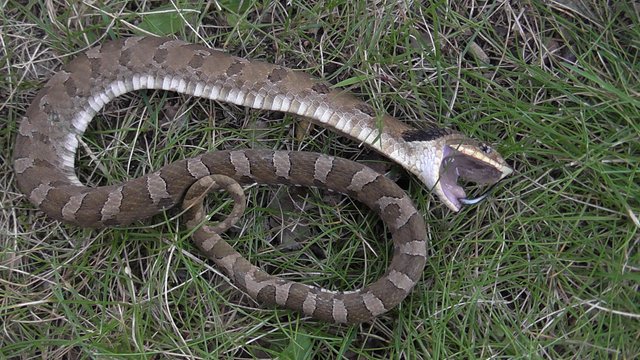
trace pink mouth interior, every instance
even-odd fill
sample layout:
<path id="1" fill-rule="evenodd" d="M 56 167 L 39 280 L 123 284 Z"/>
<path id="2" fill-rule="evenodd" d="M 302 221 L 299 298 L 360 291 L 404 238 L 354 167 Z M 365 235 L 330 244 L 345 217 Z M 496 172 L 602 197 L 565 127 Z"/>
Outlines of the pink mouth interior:
<path id="1" fill-rule="evenodd" d="M 500 180 L 502 176 L 501 172 L 493 166 L 475 158 L 462 153 L 449 146 L 445 146 L 443 160 L 440 169 L 440 183 L 445 195 L 456 207 L 461 208 L 460 199 L 465 199 L 466 195 L 465 190 L 458 183 L 459 177 L 467 181 L 479 184 L 491 184 Z"/>

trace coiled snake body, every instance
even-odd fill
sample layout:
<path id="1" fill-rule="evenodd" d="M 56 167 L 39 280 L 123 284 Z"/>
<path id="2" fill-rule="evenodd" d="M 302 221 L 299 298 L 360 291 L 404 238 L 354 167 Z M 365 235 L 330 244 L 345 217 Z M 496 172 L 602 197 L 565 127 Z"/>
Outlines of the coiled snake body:
<path id="1" fill-rule="evenodd" d="M 115 185 L 92 188 L 84 186 L 75 175 L 74 160 L 78 140 L 95 114 L 109 101 L 126 92 L 142 89 L 163 89 L 251 107 L 297 114 L 370 146 L 416 175 L 453 211 L 459 211 L 465 192 L 457 183 L 458 176 L 479 183 L 495 183 L 511 172 L 501 156 L 489 147 L 453 131 L 444 129 L 416 130 L 387 115 L 377 115 L 373 108 L 346 93 L 335 90 L 303 73 L 274 65 L 237 58 L 202 46 L 164 38 L 148 37 L 132 37 L 105 43 L 78 56 L 52 78 L 34 99 L 19 127 L 14 154 L 14 166 L 18 188 L 37 206 L 50 216 L 68 223 L 89 227 L 123 225 L 155 215 L 180 203 L 191 185 L 200 178 L 199 187 L 209 188 L 217 181 L 225 184 L 225 178 L 208 178 L 212 174 L 222 174 L 242 183 L 289 184 L 323 187 L 348 194 L 377 211 L 390 230 L 394 245 L 394 255 L 387 272 L 381 279 L 357 291 L 335 292 L 277 279 L 258 270 L 222 242 L 213 239 L 204 232 L 195 239 L 198 247 L 227 271 L 240 287 L 259 300 L 299 310 L 307 315 L 332 322 L 353 323 L 365 320 L 389 310 L 405 297 L 420 277 L 426 261 L 426 233 L 424 221 L 406 194 L 391 181 L 364 166 L 342 159 L 311 153 L 248 150 L 211 152 L 198 157 L 175 162 L 145 176 Z M 196 194 L 187 196 L 190 201 L 201 196 Z"/>

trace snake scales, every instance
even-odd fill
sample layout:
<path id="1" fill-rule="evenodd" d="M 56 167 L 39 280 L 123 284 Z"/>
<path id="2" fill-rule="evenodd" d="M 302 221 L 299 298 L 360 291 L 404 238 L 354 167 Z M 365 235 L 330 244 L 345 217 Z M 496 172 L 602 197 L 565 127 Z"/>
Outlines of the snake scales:
<path id="1" fill-rule="evenodd" d="M 194 237 L 198 247 L 227 271 L 240 287 L 259 300 L 299 310 L 307 315 L 331 322 L 350 323 L 360 322 L 383 313 L 401 302 L 420 277 L 426 261 L 426 233 L 424 221 L 406 194 L 391 181 L 366 167 L 350 161 L 313 153 L 247 150 L 243 151 L 217 151 L 172 163 L 148 175 L 119 184 L 92 188 L 84 186 L 75 175 L 74 159 L 79 139 L 95 114 L 109 101 L 127 92 L 142 89 L 162 89 L 260 109 L 275 110 L 299 115 L 372 147 L 414 174 L 453 211 L 459 211 L 466 192 L 457 184 L 458 176 L 477 183 L 495 183 L 512 172 L 501 156 L 489 146 L 447 129 L 417 130 L 387 115 L 377 115 L 373 108 L 345 92 L 336 90 L 302 72 L 270 64 L 251 61 L 182 41 L 153 37 L 132 37 L 104 43 L 78 56 L 52 78 L 36 96 L 19 126 L 14 153 L 14 165 L 17 185 L 30 201 L 50 216 L 68 223 L 86 227 L 98 227 L 122 225 L 150 217 L 176 205 L 183 199 L 188 188 L 197 180 L 200 187 L 208 188 L 219 182 L 231 186 L 219 178 L 209 178 L 210 174 L 222 174 L 242 183 L 289 184 L 324 187 L 350 195 L 377 211 L 390 230 L 394 245 L 394 254 L 386 274 L 375 282 L 357 291 L 335 292 L 278 279 L 259 271 L 223 242 L 216 241 L 204 231 Z"/>

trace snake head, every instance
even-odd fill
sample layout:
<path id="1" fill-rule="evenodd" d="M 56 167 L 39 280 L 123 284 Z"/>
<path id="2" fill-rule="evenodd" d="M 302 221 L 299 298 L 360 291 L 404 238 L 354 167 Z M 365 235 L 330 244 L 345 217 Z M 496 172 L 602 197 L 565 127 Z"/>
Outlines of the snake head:
<path id="1" fill-rule="evenodd" d="M 513 171 L 497 151 L 485 143 L 471 139 L 457 132 L 446 129 L 416 130 L 403 135 L 404 140 L 408 142 L 413 149 L 416 161 L 409 170 L 413 172 L 453 211 L 459 211 L 464 203 L 472 203 L 467 198 L 464 188 L 457 182 L 460 179 L 482 185 L 490 185 L 496 183 L 512 173 Z"/>

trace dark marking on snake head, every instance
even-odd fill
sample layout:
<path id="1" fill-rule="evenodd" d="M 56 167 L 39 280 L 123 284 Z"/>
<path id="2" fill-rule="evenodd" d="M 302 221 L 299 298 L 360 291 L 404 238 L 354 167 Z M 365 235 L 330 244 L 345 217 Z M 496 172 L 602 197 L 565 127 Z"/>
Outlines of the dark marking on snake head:
<path id="1" fill-rule="evenodd" d="M 312 90 L 318 93 L 322 94 L 326 94 L 330 92 L 330 89 L 326 84 L 318 82 L 319 83 L 315 83 L 312 87 Z"/>
<path id="2" fill-rule="evenodd" d="M 280 67 L 275 67 L 268 76 L 268 80 L 273 83 L 275 83 L 279 82 L 283 80 L 287 77 L 288 73 L 289 72 L 285 69 Z"/>
<path id="3" fill-rule="evenodd" d="M 369 105 L 364 103 L 360 103 L 354 107 L 356 108 L 356 109 L 367 115 L 371 117 L 375 117 L 376 115 L 375 110 Z"/>
<path id="4" fill-rule="evenodd" d="M 402 133 L 402 137 L 405 141 L 409 142 L 420 141 L 432 141 L 452 133 L 451 129 L 441 128 L 434 128 L 436 127 L 428 129 L 420 129 L 408 130 Z"/>
<path id="5" fill-rule="evenodd" d="M 480 146 L 480 150 L 486 154 L 490 154 L 494 151 L 493 150 L 490 146 L 485 143 L 481 143 Z"/>
<path id="6" fill-rule="evenodd" d="M 242 62 L 238 61 L 234 61 L 234 63 L 227 69 L 226 74 L 229 76 L 237 75 L 241 74 L 242 71 L 245 66 Z"/>

